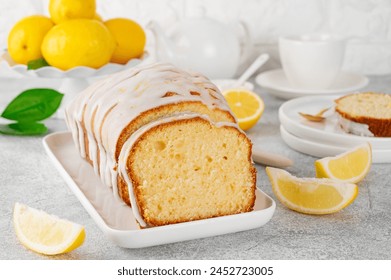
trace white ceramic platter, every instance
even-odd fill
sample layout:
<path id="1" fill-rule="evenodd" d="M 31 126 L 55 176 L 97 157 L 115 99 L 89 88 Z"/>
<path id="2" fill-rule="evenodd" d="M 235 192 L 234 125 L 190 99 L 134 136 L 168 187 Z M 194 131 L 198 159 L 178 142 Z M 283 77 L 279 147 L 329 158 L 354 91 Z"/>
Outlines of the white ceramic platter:
<path id="1" fill-rule="evenodd" d="M 289 83 L 282 69 L 277 69 L 264 72 L 258 75 L 255 80 L 257 84 L 266 90 L 270 94 L 283 99 L 290 99 L 304 96 L 319 95 L 328 95 L 350 93 L 358 90 L 364 87 L 369 83 L 369 79 L 367 77 L 354 73 L 346 72 L 342 72 L 334 84 L 330 88 L 321 90 L 311 90 L 296 88 L 292 87 Z"/>
<path id="2" fill-rule="evenodd" d="M 280 128 L 281 137 L 287 145 L 293 149 L 302 153 L 310 155 L 316 157 L 323 157 L 334 156 L 346 152 L 346 148 L 341 146 L 325 144 L 320 142 L 312 141 L 298 137 L 288 132 L 285 127 L 281 125 Z M 391 149 L 389 150 L 372 150 L 372 159 L 373 163 L 391 163 Z"/>
<path id="3" fill-rule="evenodd" d="M 103 185 L 99 178 L 88 163 L 80 157 L 73 143 L 70 132 L 61 132 L 48 135 L 43 140 L 44 147 L 50 158 L 70 188 L 93 219 L 102 231 L 115 243 L 119 246 L 127 248 L 139 248 L 214 236 L 248 230 L 263 226 L 270 220 L 275 210 L 275 202 L 263 192 L 257 189 L 254 211 L 246 213 L 177 224 L 144 229 L 140 229 L 135 220 L 131 209 L 113 196 L 111 189 Z"/>
<path id="4" fill-rule="evenodd" d="M 340 96 L 311 96 L 309 97 L 302 97 L 285 102 L 279 109 L 279 116 L 280 122 L 289 133 L 303 139 L 333 146 L 345 147 L 347 148 L 367 142 L 371 143 L 373 150 L 391 150 L 391 137 L 367 137 L 350 134 L 342 130 L 338 123 L 337 116 L 334 114 L 327 117 L 325 122 L 318 123 L 306 120 L 297 113 L 300 112 L 314 114 L 325 108 L 334 108 L 334 100 Z"/>

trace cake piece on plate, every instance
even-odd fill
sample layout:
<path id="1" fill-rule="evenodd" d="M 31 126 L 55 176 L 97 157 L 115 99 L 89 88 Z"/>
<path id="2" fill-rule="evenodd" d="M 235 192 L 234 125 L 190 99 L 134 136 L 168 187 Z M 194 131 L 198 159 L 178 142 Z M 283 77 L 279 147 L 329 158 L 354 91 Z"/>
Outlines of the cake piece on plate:
<path id="1" fill-rule="evenodd" d="M 336 106 L 335 110 L 338 113 L 340 125 L 346 132 L 362 136 L 391 137 L 391 95 L 387 94 L 371 92 L 366 92 L 362 93 L 359 93 L 347 95 L 335 100 Z"/>

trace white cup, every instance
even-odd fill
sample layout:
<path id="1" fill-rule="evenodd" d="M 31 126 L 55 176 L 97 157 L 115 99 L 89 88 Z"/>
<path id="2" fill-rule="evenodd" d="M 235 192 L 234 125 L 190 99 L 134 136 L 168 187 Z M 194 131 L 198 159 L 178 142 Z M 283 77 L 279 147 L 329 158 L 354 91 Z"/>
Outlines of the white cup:
<path id="1" fill-rule="evenodd" d="M 319 34 L 315 35 L 289 36 L 279 38 L 279 50 L 282 66 L 286 76 L 291 86 L 298 88 L 315 90 L 326 89 L 333 85 L 340 72 L 343 61 L 345 49 L 345 41 L 328 34 Z"/>

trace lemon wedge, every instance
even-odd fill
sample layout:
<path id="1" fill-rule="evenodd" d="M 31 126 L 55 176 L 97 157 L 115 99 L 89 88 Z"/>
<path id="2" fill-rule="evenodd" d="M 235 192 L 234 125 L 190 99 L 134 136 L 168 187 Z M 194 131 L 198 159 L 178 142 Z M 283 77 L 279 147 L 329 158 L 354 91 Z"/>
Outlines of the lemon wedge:
<path id="1" fill-rule="evenodd" d="M 77 248 L 84 242 L 85 236 L 85 231 L 83 226 L 71 222 L 46 213 L 40 210 L 34 209 L 20 203 L 16 203 L 14 207 L 13 219 L 15 231 L 20 242 L 26 247 L 36 252 L 47 255 L 54 255 L 69 252 Z"/>
<path id="2" fill-rule="evenodd" d="M 341 154 L 334 157 L 328 157 L 315 161 L 316 177 L 321 178 L 330 178 L 340 180 L 345 182 L 356 183 L 362 180 L 366 176 L 370 169 L 372 161 L 371 147 L 369 143 L 365 143 L 367 144 L 360 145 L 346 152 Z"/>
<path id="3" fill-rule="evenodd" d="M 358 186 L 352 183 L 342 182 L 330 179 L 308 178 L 297 178 L 286 171 L 281 169 L 267 167 L 266 171 L 271 182 L 273 191 L 282 204 L 292 210 L 302 213 L 318 215 L 334 213 L 344 208 L 353 202 L 357 196 L 358 192 Z"/>
<path id="4" fill-rule="evenodd" d="M 230 89 L 223 92 L 223 96 L 224 96 L 230 108 L 233 112 L 238 121 L 239 127 L 244 130 L 250 129 L 252 127 L 257 123 L 261 116 L 264 110 L 265 106 L 263 100 L 255 93 L 251 91 L 244 89 Z"/>

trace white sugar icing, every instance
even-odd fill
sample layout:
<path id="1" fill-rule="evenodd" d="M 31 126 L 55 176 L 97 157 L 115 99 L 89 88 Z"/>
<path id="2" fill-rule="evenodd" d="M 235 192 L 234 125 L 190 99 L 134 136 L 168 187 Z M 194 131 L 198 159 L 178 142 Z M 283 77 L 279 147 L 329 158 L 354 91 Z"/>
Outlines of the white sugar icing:
<path id="1" fill-rule="evenodd" d="M 369 130 L 369 126 L 366 124 L 358 123 L 345 118 L 338 114 L 338 119 L 341 126 L 346 132 L 361 136 L 373 137 L 375 135 Z"/>
<path id="2" fill-rule="evenodd" d="M 232 115 L 226 102 L 215 85 L 210 82 L 207 78 L 199 74 L 181 71 L 170 64 L 157 63 L 148 66 L 131 68 L 98 81 L 78 95 L 66 109 L 66 119 L 68 127 L 72 131 L 73 139 L 82 157 L 87 158 L 85 140 L 86 136 L 88 145 L 88 155 L 93 165 L 95 173 L 99 175 L 104 184 L 112 188 L 114 195 L 118 198 L 117 180 L 118 172 L 115 154 L 118 140 L 125 127 L 142 113 L 151 109 L 170 104 L 175 104 L 186 101 L 194 101 L 201 102 L 210 109 L 218 108 L 228 112 Z M 168 92 L 174 92 L 176 95 L 165 98 L 164 95 Z M 131 203 L 135 205 L 132 196 L 132 192 L 129 192 Z M 235 124 L 223 123 L 227 125 L 239 127 Z M 192 95 L 194 91 L 199 95 Z M 135 210 L 139 207 L 131 207 Z M 184 115 L 175 117 L 186 117 Z M 143 222 L 138 219 L 140 224 Z"/>

